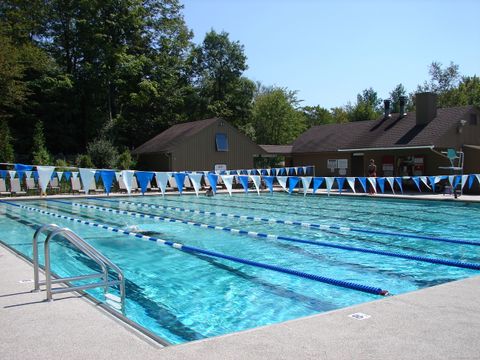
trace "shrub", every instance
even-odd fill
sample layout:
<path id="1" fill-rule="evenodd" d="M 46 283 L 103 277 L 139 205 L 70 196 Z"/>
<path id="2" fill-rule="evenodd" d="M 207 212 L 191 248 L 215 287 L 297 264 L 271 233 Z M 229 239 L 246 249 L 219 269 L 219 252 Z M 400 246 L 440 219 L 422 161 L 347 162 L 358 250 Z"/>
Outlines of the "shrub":
<path id="1" fill-rule="evenodd" d="M 76 159 L 75 162 L 76 166 L 80 168 L 93 168 L 95 167 L 89 155 L 85 154 L 79 154 Z"/>
<path id="2" fill-rule="evenodd" d="M 121 153 L 118 157 L 117 162 L 117 168 L 123 170 L 134 168 L 136 163 L 128 149 L 127 149 Z"/>
<path id="3" fill-rule="evenodd" d="M 118 152 L 114 145 L 110 141 L 103 137 L 101 137 L 87 144 L 87 152 L 91 159 L 94 165 L 98 168 L 114 168 L 116 165 L 118 156 Z"/>

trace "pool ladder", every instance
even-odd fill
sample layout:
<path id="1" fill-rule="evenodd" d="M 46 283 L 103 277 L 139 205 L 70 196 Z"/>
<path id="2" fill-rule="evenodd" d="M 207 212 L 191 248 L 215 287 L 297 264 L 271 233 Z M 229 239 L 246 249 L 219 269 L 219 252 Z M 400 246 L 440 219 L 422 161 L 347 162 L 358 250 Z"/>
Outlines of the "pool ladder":
<path id="1" fill-rule="evenodd" d="M 40 286 L 45 284 L 47 297 L 47 301 L 53 301 L 53 295 L 61 293 L 90 289 L 100 287 L 104 288 L 105 303 L 116 310 L 124 312 L 125 294 L 125 279 L 123 273 L 120 268 L 71 230 L 67 228 L 62 228 L 54 224 L 46 224 L 37 229 L 33 237 L 34 286 L 34 291 L 40 291 Z M 68 241 L 84 254 L 100 266 L 101 272 L 84 275 L 70 277 L 56 278 L 52 277 L 51 269 L 50 248 L 50 241 L 59 236 L 61 236 Z M 45 281 L 39 280 L 39 262 L 38 239 L 41 234 L 46 234 L 46 238 L 44 243 L 45 269 Z M 69 283 L 73 281 L 85 280 L 102 278 L 102 280 L 98 282 L 74 286 Z M 109 288 L 119 286 L 120 297 L 108 292 Z M 62 283 L 66 286 L 52 289 L 52 284 Z M 117 279 L 111 279 L 109 275 L 109 270 L 113 270 Z"/>

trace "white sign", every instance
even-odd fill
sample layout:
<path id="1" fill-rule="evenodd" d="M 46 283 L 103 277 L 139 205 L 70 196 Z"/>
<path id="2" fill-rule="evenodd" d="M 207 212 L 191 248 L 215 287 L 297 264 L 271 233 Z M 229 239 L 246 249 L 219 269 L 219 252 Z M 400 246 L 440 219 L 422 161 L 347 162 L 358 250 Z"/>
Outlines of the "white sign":
<path id="1" fill-rule="evenodd" d="M 216 173 L 217 171 L 219 172 L 226 171 L 227 169 L 227 165 L 225 164 L 216 164 L 214 169 Z"/>
<path id="2" fill-rule="evenodd" d="M 338 167 L 338 163 L 337 159 L 328 159 L 327 162 L 327 168 L 328 168 L 333 171 L 334 169 Z"/>
<path id="3" fill-rule="evenodd" d="M 339 169 L 347 169 L 348 167 L 348 159 L 338 159 L 337 161 L 337 165 Z"/>

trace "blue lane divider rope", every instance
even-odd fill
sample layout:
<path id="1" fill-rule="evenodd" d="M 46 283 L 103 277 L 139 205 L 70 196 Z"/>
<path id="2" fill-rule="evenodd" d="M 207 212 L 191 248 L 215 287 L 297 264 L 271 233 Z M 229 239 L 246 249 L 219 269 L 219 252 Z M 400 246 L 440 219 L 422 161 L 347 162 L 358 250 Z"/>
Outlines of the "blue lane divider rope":
<path id="1" fill-rule="evenodd" d="M 323 230 L 331 229 L 335 230 L 339 230 L 343 232 L 358 232 L 377 235 L 395 236 L 409 238 L 428 240 L 433 241 L 453 243 L 467 245 L 480 246 L 480 242 L 478 241 L 461 239 L 453 239 L 438 237 L 385 231 L 381 230 L 372 230 L 359 228 L 334 225 L 319 224 L 295 221 L 249 216 L 199 210 L 187 209 L 179 207 L 173 207 L 148 203 L 126 201 L 122 200 L 110 200 L 98 198 L 91 198 L 99 201 L 116 202 L 132 205 L 139 207 L 147 207 L 154 208 L 199 214 L 210 215 L 220 217 L 225 217 L 236 218 L 242 220 L 258 221 L 298 226 Z"/>
<path id="2" fill-rule="evenodd" d="M 106 225 L 83 220 L 31 207 L 1 200 L 0 202 L 24 209 L 53 217 L 67 220 L 85 225 L 104 229 L 110 231 L 154 242 L 187 252 L 193 252 L 224 259 L 243 264 L 265 269 L 287 274 L 328 284 L 350 289 L 364 292 L 376 295 L 387 296 L 389 292 L 380 288 L 376 287 L 359 284 L 353 282 L 340 280 L 335 279 L 291 269 L 232 256 L 217 252 L 186 245 L 140 234 L 112 227 Z"/>
<path id="3" fill-rule="evenodd" d="M 454 260 L 434 258 L 387 251 L 369 249 L 329 243 L 318 241 L 307 240 L 272 234 L 262 233 L 212 225 L 154 215 L 134 212 L 90 205 L 76 203 L 57 200 L 48 200 L 46 201 L 56 202 L 79 207 L 93 209 L 101 211 L 142 218 L 147 218 L 160 221 L 185 224 L 187 225 L 229 232 L 234 234 L 245 235 L 252 237 L 273 239 L 319 246 L 357 252 L 373 254 L 423 262 L 442 265 L 471 269 L 476 270 L 480 270 L 480 264 L 471 263 Z"/>

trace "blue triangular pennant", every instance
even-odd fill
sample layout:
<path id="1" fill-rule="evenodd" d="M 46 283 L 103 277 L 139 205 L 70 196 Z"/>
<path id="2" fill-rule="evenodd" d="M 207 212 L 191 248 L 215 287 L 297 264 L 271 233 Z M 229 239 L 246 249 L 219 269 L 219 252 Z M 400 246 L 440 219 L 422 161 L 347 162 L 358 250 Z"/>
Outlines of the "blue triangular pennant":
<path id="1" fill-rule="evenodd" d="M 217 175 L 213 173 L 209 173 L 207 176 L 208 179 L 210 184 L 212 187 L 213 192 L 216 193 L 217 189 L 218 175 Z"/>
<path id="2" fill-rule="evenodd" d="M 292 176 L 288 178 L 289 180 L 289 186 L 288 184 L 289 193 L 292 193 L 293 189 L 295 188 L 299 181 L 299 178 L 294 176 Z"/>
<path id="3" fill-rule="evenodd" d="M 432 189 L 432 192 L 435 192 L 435 187 L 436 183 L 435 185 L 436 176 L 429 176 L 428 178 L 430 185 Z"/>
<path id="4" fill-rule="evenodd" d="M 153 172 L 143 171 L 136 171 L 135 174 L 137 178 L 138 183 L 140 186 L 142 194 L 144 194 L 147 190 L 149 182 L 151 182 L 153 178 L 154 174 Z"/>
<path id="5" fill-rule="evenodd" d="M 367 191 L 366 188 L 366 184 L 367 180 L 366 177 L 358 177 L 358 179 L 365 193 Z"/>
<path id="6" fill-rule="evenodd" d="M 72 175 L 71 171 L 65 171 L 63 175 L 65 177 L 66 181 L 69 181 Z"/>
<path id="7" fill-rule="evenodd" d="M 21 179 L 23 178 L 25 171 L 31 171 L 33 168 L 33 166 L 29 165 L 18 164 L 14 164 L 14 170 L 17 171 L 18 178 Z"/>
<path id="8" fill-rule="evenodd" d="M 115 171 L 111 170 L 103 170 L 99 172 L 105 189 L 105 191 L 108 195 L 110 193 L 113 182 L 115 178 Z M 68 179 L 65 171 L 64 175 L 67 180 L 68 181 L 71 175 L 71 173 L 68 174 Z"/>
<path id="9" fill-rule="evenodd" d="M 453 183 L 453 189 L 456 189 L 459 184 L 460 184 L 461 180 L 461 176 L 455 176 Z"/>
<path id="10" fill-rule="evenodd" d="M 471 189 L 472 186 L 474 181 L 475 177 L 474 175 L 469 175 L 468 182 L 468 189 Z"/>
<path id="11" fill-rule="evenodd" d="M 7 175 L 7 171 L 5 170 L 0 170 L 0 177 L 4 179 L 5 179 Z"/>
<path id="12" fill-rule="evenodd" d="M 324 177 L 315 177 L 313 180 L 313 194 L 315 193 L 322 184 L 324 181 Z"/>
<path id="13" fill-rule="evenodd" d="M 246 193 L 247 191 L 248 193 L 248 176 L 246 175 L 241 175 L 239 176 L 238 177 L 238 178 L 243 187 Z"/>
<path id="14" fill-rule="evenodd" d="M 385 187 L 385 179 L 384 177 L 380 177 L 378 178 L 377 179 L 377 183 L 381 191 L 381 193 L 384 193 Z"/>
<path id="15" fill-rule="evenodd" d="M 95 173 L 94 178 L 95 176 L 95 181 L 98 182 L 101 176 L 101 171 L 97 170 Z"/>
<path id="16" fill-rule="evenodd" d="M 420 178 L 417 176 L 413 177 L 411 177 L 411 178 L 417 187 L 420 193 L 421 191 L 420 182 Z"/>
<path id="17" fill-rule="evenodd" d="M 185 173 L 174 173 L 173 176 L 174 176 L 177 187 L 178 190 L 181 195 L 183 191 L 183 187 L 186 175 Z"/>
<path id="18" fill-rule="evenodd" d="M 264 180 L 266 185 L 270 192 L 273 192 L 273 184 L 275 177 L 276 176 L 263 176 L 263 180 Z"/>
<path id="19" fill-rule="evenodd" d="M 39 178 L 38 171 L 33 171 L 32 174 L 35 181 L 38 181 Z"/>
<path id="20" fill-rule="evenodd" d="M 402 178 L 400 177 L 395 177 L 395 181 L 399 187 L 401 191 L 402 195 L 403 193 Z"/>

